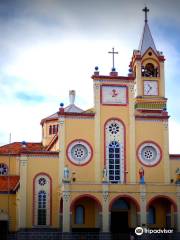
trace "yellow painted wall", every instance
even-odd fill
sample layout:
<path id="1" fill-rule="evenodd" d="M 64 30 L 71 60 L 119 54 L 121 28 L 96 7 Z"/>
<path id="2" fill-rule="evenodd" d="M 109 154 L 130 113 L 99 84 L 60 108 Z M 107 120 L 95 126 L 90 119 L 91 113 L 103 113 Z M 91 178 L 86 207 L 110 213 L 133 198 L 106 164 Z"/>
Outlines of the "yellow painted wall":
<path id="1" fill-rule="evenodd" d="M 138 183 L 139 179 L 139 170 L 141 166 L 143 166 L 145 173 L 145 181 L 148 182 L 164 182 L 164 162 L 163 164 L 164 158 L 164 149 L 163 130 L 163 122 L 149 121 L 144 121 L 138 120 L 140 121 L 136 121 L 136 150 L 138 149 L 139 145 L 143 143 L 145 141 L 152 141 L 156 143 L 161 147 L 162 151 L 162 160 L 156 165 L 157 166 L 147 167 L 140 163 L 137 156 L 136 155 L 137 165 L 136 171 L 137 175 L 136 179 Z"/>
<path id="2" fill-rule="evenodd" d="M 57 221 L 58 217 L 57 214 L 59 211 L 59 204 L 60 206 L 59 199 L 59 194 L 58 196 L 59 191 L 58 172 L 58 157 L 41 157 L 35 156 L 37 157 L 29 157 L 28 159 L 27 174 L 27 217 L 28 215 L 27 222 L 27 226 L 28 228 L 32 227 L 33 218 L 33 208 L 32 210 L 33 202 L 33 180 L 36 175 L 43 172 L 51 176 L 52 180 L 52 226 L 54 227 L 58 227 L 58 223 Z"/>
<path id="3" fill-rule="evenodd" d="M 73 141 L 78 139 L 82 139 L 86 141 L 92 146 L 93 152 L 93 156 L 91 160 L 87 165 L 81 166 L 77 166 L 70 162 L 67 157 L 65 152 L 65 165 L 69 165 L 68 166 L 70 170 L 75 172 L 75 177 L 77 182 L 79 182 L 86 181 L 84 182 L 93 181 L 94 179 L 94 170 L 93 168 L 95 159 L 94 156 L 94 123 L 93 119 L 84 119 L 86 120 L 80 119 L 82 120 L 76 119 L 66 119 L 65 128 L 65 150 L 69 144 Z"/>

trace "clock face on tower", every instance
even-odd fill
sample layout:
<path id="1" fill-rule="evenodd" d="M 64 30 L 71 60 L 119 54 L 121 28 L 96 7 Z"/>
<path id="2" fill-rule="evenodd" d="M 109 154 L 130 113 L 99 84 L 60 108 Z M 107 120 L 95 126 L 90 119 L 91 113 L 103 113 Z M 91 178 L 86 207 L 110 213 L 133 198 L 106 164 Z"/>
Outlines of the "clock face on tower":
<path id="1" fill-rule="evenodd" d="M 158 94 L 158 82 L 154 80 L 150 80 L 152 81 L 144 81 L 144 95 L 149 96 L 157 96 Z"/>
<path id="2" fill-rule="evenodd" d="M 101 103 L 105 105 L 126 105 L 127 103 L 127 87 L 125 86 L 107 85 L 103 85 L 101 89 Z"/>

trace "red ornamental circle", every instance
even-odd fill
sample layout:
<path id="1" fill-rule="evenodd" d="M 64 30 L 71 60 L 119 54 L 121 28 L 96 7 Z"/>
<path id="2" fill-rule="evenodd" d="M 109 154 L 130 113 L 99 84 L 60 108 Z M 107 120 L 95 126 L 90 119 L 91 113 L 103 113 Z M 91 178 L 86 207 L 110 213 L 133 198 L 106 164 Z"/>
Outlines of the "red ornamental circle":
<path id="1" fill-rule="evenodd" d="M 86 140 L 80 139 L 76 139 L 69 143 L 66 150 L 66 154 L 69 161 L 73 164 L 77 166 L 82 166 L 86 165 L 91 161 L 93 154 L 93 150 L 91 146 Z"/>
<path id="2" fill-rule="evenodd" d="M 136 151 L 137 157 L 138 159 L 141 164 L 147 167 L 153 167 L 157 165 L 161 161 L 162 157 L 162 151 L 160 146 L 156 143 L 152 141 L 146 141 L 142 143 L 141 143 L 137 149 L 137 153 Z M 153 150 L 155 155 L 153 160 L 153 157 Z M 145 153 L 144 149 L 147 148 Z M 148 148 L 149 146 L 149 150 Z M 144 157 L 143 155 L 144 153 Z"/>

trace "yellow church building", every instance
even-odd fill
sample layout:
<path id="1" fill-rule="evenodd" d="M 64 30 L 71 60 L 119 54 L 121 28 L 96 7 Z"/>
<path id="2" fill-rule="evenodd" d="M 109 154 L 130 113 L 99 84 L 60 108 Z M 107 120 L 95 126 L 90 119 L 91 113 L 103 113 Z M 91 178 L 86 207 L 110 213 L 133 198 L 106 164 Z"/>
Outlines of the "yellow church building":
<path id="1" fill-rule="evenodd" d="M 169 154 L 168 113 L 166 109 L 167 99 L 165 95 L 165 79 L 164 66 L 165 58 L 162 52 L 157 50 L 150 31 L 147 19 L 147 8 L 145 8 L 145 21 L 142 36 L 138 50 L 133 51 L 129 72 L 128 76 L 119 76 L 114 66 L 109 75 L 101 75 L 97 66 L 91 78 L 94 91 L 94 107 L 85 111 L 75 105 L 75 90 L 69 91 L 70 105 L 61 104 L 57 112 L 41 120 L 42 132 L 42 142 L 38 143 L 26 142 L 15 142 L 0 147 L 0 236 L 6 238 L 6 232 L 14 233 L 17 239 L 38 239 L 40 235 L 45 239 L 60 239 L 65 236 L 69 239 L 77 239 L 71 236 L 92 234 L 105 237 L 93 239 L 110 239 L 111 234 L 120 234 L 132 232 L 138 226 L 154 229 L 172 229 L 176 232 L 180 232 L 180 155 Z M 113 48 L 112 55 L 116 54 Z"/>

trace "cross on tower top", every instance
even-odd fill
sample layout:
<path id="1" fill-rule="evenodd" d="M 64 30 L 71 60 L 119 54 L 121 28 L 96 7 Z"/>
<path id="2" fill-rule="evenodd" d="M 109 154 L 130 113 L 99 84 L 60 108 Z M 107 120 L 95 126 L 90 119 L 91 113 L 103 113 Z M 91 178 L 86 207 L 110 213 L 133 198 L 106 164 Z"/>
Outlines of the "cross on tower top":
<path id="1" fill-rule="evenodd" d="M 114 55 L 119 53 L 114 51 L 114 47 L 113 46 L 112 51 L 107 52 L 111 54 L 112 54 L 113 65 L 112 70 L 113 71 L 115 71 L 114 62 Z"/>
<path id="2" fill-rule="evenodd" d="M 147 19 L 147 14 L 149 11 L 149 9 L 147 7 L 146 5 L 144 9 L 141 10 L 145 12 L 145 22 L 149 21 Z"/>

